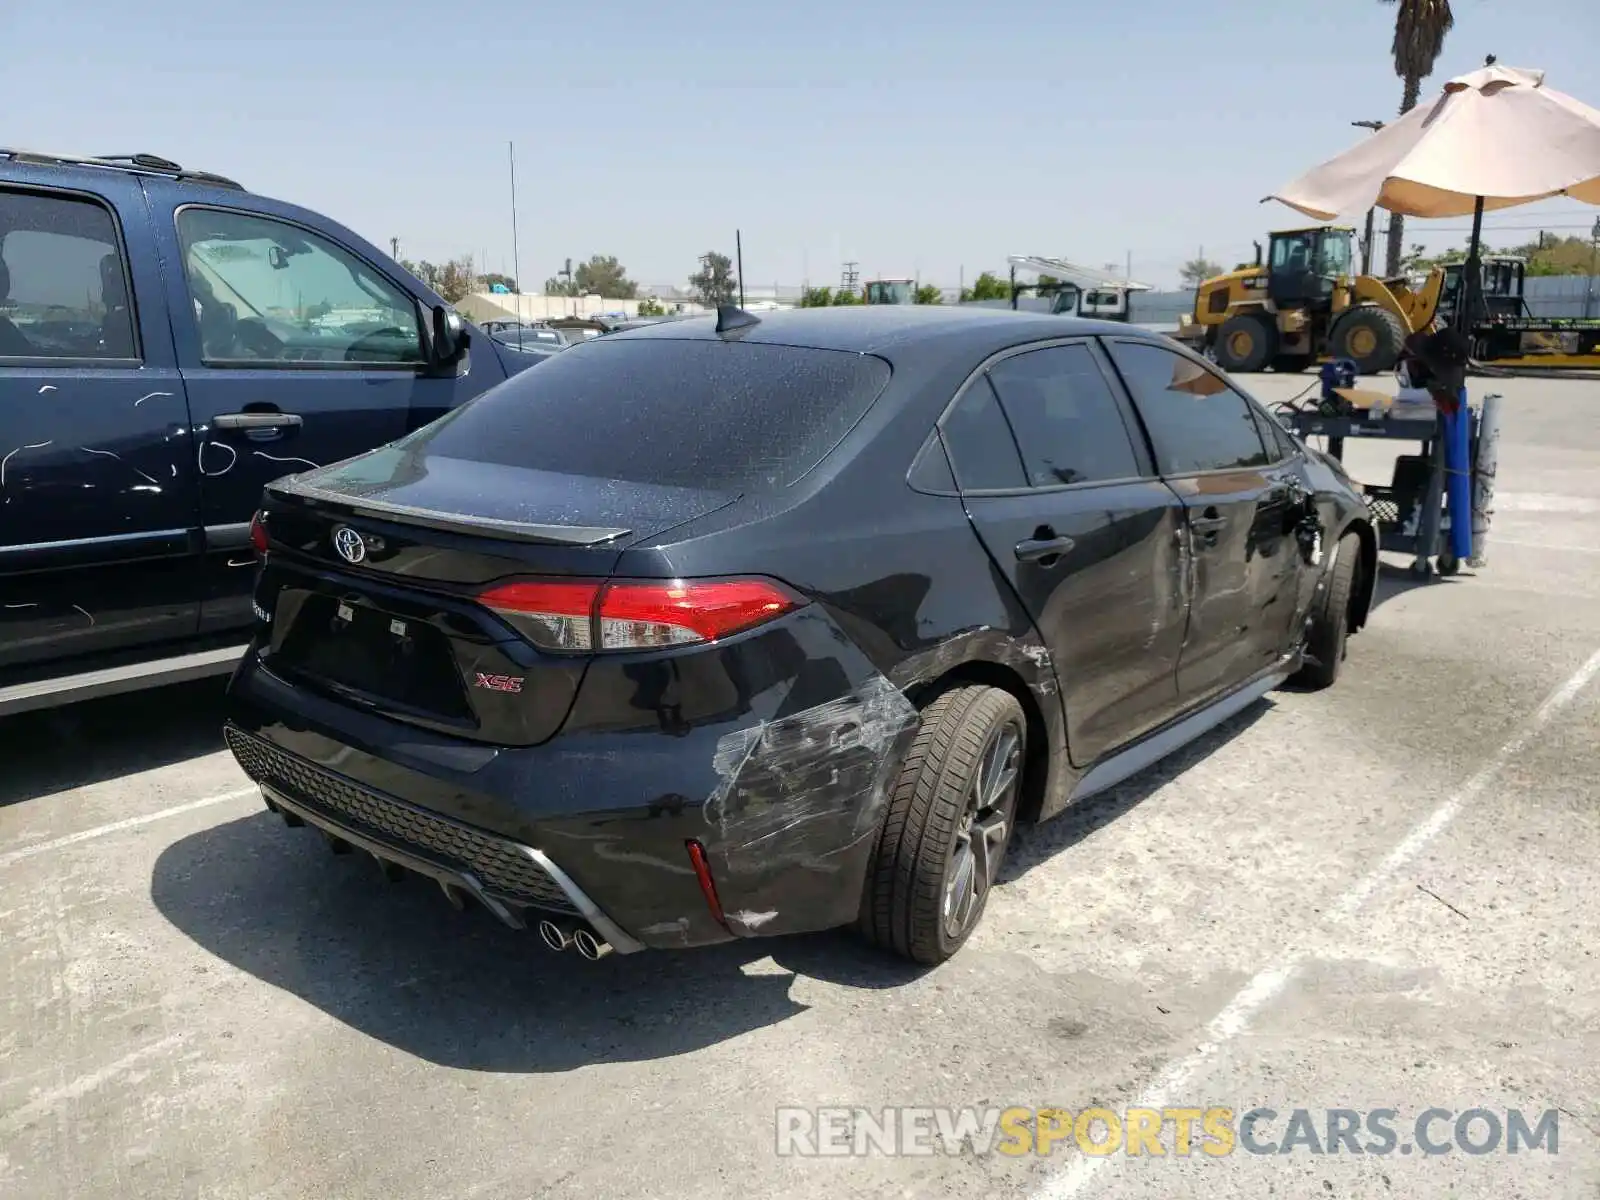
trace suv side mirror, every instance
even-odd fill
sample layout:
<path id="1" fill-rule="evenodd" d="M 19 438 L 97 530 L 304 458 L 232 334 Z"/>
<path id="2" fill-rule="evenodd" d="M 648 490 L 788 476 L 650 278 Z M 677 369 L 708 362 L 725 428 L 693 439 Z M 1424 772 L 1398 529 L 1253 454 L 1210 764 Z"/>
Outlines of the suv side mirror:
<path id="1" fill-rule="evenodd" d="M 433 309 L 432 352 L 433 364 L 438 367 L 448 366 L 458 362 L 466 351 L 469 339 L 462 318 L 453 308 L 440 305 Z"/>

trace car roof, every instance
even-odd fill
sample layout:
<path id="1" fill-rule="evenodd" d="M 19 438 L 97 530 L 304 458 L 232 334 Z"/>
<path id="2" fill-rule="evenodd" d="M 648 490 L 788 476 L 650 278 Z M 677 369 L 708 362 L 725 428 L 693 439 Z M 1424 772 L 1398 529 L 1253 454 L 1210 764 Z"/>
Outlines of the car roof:
<path id="1" fill-rule="evenodd" d="M 713 314 L 616 331 L 605 341 L 666 340 L 731 340 L 894 356 L 924 345 L 967 350 L 981 356 L 1018 343 L 1049 338 L 1101 335 L 1131 336 L 1159 342 L 1161 335 L 1131 324 L 974 306 L 912 305 L 858 306 L 851 305 L 774 311 L 760 314 L 756 323 L 718 335 Z"/>

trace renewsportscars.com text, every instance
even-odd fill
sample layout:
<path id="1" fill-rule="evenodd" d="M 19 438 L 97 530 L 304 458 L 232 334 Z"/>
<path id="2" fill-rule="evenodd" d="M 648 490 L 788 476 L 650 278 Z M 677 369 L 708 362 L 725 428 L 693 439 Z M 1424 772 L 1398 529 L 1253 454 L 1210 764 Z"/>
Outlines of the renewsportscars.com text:
<path id="1" fill-rule="evenodd" d="M 785 1157 L 913 1156 L 963 1153 L 1043 1156 L 1072 1149 L 1091 1156 L 1168 1157 L 1252 1155 L 1475 1155 L 1559 1152 L 1559 1111 L 1428 1108 L 1411 1116 L 1386 1107 L 1363 1110 L 1344 1108 L 1278 1110 L 1261 1107 L 1244 1110 L 1214 1106 L 1068 1110 L 1060 1108 L 911 1106 L 870 1109 L 850 1106 L 782 1107 L 776 1113 L 776 1153 Z"/>

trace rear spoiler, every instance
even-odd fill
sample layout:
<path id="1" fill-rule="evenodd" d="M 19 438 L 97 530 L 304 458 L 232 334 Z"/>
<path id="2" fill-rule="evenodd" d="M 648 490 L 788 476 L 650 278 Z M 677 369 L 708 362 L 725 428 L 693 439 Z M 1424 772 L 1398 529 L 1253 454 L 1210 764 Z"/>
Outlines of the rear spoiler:
<path id="1" fill-rule="evenodd" d="M 581 546 L 599 545 L 629 535 L 632 531 L 627 528 L 572 526 L 518 522 L 442 512 L 349 495 L 297 482 L 291 477 L 267 485 L 266 492 L 270 496 L 314 507 L 332 506 L 352 514 L 453 533 L 473 535 L 488 534 L 530 543 Z"/>

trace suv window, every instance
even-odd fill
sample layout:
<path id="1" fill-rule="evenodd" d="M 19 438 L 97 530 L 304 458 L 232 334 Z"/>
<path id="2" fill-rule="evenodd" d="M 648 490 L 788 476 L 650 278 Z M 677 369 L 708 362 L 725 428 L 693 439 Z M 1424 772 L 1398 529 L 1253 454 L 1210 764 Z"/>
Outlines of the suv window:
<path id="1" fill-rule="evenodd" d="M 1022 489 L 1027 484 L 1016 441 L 986 376 L 975 380 L 941 422 L 941 430 L 960 489 L 966 491 Z"/>
<path id="2" fill-rule="evenodd" d="M 891 378 L 887 362 L 869 355 L 758 343 L 606 337 L 558 353 L 418 432 L 410 443 L 451 458 L 647 484 L 757 492 L 787 487 L 817 465 L 868 410 Z"/>
<path id="3" fill-rule="evenodd" d="M 1267 465 L 1269 458 L 1249 406 L 1221 375 L 1194 359 L 1153 344 L 1117 341 L 1107 343 L 1112 359 L 1127 384 L 1148 430 L 1161 472 L 1168 475 Z"/>
<path id="4" fill-rule="evenodd" d="M 1143 474 L 1117 401 L 1092 351 L 1084 344 L 1043 348 L 1007 358 L 990 368 L 989 375 L 1022 450 L 1030 484 L 1039 487 L 1125 479 Z"/>
<path id="5" fill-rule="evenodd" d="M 419 313 L 414 299 L 363 261 L 320 236 L 287 223 L 253 215 L 189 207 L 177 215 L 178 230 L 205 363 L 248 367 L 297 363 L 371 365 L 421 364 L 424 360 Z"/>
<path id="6" fill-rule="evenodd" d="M 124 360 L 138 357 L 125 265 L 111 213 L 102 204 L 89 200 L 15 191 L 0 191 L 0 358 L 99 359 Z"/>

